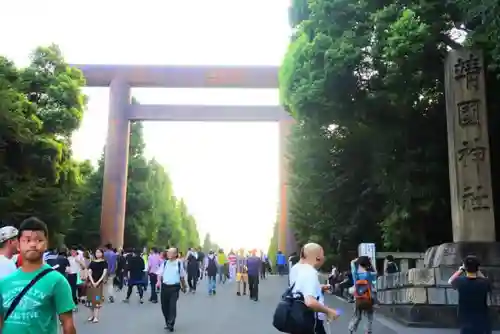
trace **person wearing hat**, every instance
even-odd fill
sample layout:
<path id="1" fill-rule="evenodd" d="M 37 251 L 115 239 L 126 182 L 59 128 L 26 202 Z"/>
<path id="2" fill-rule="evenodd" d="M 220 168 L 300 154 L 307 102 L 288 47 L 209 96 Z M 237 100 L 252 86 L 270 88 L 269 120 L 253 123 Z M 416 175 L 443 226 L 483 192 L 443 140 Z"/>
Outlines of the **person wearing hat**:
<path id="1" fill-rule="evenodd" d="M 16 263 L 13 258 L 18 248 L 18 242 L 17 238 L 18 234 L 18 230 L 12 226 L 6 226 L 1 228 L 0 229 L 0 279 L 16 271 L 17 269 Z"/>

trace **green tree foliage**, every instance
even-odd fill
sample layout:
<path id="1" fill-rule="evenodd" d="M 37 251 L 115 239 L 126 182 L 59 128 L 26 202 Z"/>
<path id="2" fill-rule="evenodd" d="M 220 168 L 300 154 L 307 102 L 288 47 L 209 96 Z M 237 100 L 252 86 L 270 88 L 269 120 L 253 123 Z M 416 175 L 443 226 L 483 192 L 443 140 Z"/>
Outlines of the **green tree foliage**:
<path id="1" fill-rule="evenodd" d="M 80 126 L 86 101 L 81 89 L 85 82 L 81 72 L 68 66 L 57 47 L 53 45 L 49 47 L 36 49 L 31 56 L 31 64 L 25 68 L 18 68 L 6 58 L 0 56 L 0 218 L 3 223 L 17 224 L 28 216 L 38 216 L 48 224 L 53 244 L 80 244 L 95 248 L 100 241 L 99 230 L 103 182 L 104 158 L 101 158 L 95 171 L 89 161 L 77 162 L 72 158 L 71 135 Z M 144 155 L 145 146 L 141 123 L 131 123 L 125 241 L 125 245 L 137 247 L 157 245 L 197 246 L 200 242 L 195 219 L 190 215 L 184 202 L 174 197 L 170 178 L 162 166 L 154 160 L 147 160 Z"/>
<path id="2" fill-rule="evenodd" d="M 290 181 L 291 190 L 290 217 L 299 243 L 316 240 L 326 246 L 329 252 L 343 253 L 355 249 L 359 242 L 377 242 L 379 249 L 421 251 L 432 245 L 451 240 L 451 229 L 444 89 L 444 59 L 449 49 L 461 47 L 460 30 L 467 45 L 483 49 L 491 70 L 487 75 L 489 111 L 499 109 L 497 69 L 500 59 L 497 42 L 499 35 L 499 5 L 489 0 L 452 2 L 435 0 L 397 2 L 389 1 L 341 0 L 294 0 L 291 12 L 294 35 L 280 71 L 280 92 L 282 103 L 297 120 L 290 139 L 291 172 Z M 499 139 L 498 116 L 489 117 L 492 151 Z M 494 177 L 494 198 L 500 189 L 499 179 Z M 492 153 L 494 171 L 497 163 Z"/>
<path id="3" fill-rule="evenodd" d="M 220 246 L 216 243 L 213 242 L 211 238 L 210 233 L 207 233 L 205 236 L 202 246 L 202 248 L 203 252 L 207 253 L 211 250 L 215 252 L 219 250 L 220 248 Z"/>
<path id="4" fill-rule="evenodd" d="M 273 232 L 272 236 L 267 253 L 268 258 L 272 260 L 270 261 L 275 261 L 277 252 L 278 250 L 278 240 L 279 228 L 278 221 L 276 221 L 273 228 Z"/>
<path id="5" fill-rule="evenodd" d="M 89 162 L 79 164 L 72 159 L 70 134 L 79 127 L 84 112 L 85 98 L 81 90 L 84 80 L 80 72 L 71 68 L 65 63 L 60 51 L 56 46 L 35 49 L 32 54 L 29 66 L 25 68 L 18 68 L 6 58 L 0 56 L 0 213 L 2 221 L 12 224 L 17 224 L 28 216 L 35 215 L 47 222 L 52 236 L 51 241 L 55 243 L 72 223 L 75 204 L 81 196 L 80 187 L 90 172 Z"/>
<path id="6" fill-rule="evenodd" d="M 183 249 L 198 246 L 200 242 L 196 221 L 189 213 L 183 200 L 177 199 L 174 195 L 171 181 L 167 172 L 155 159 L 148 160 L 144 155 L 145 145 L 143 137 L 143 126 L 141 122 L 131 122 L 127 195 L 124 243 L 127 247 L 158 246 L 162 247 L 175 246 Z M 101 205 L 101 197 L 103 184 L 104 154 L 98 163 L 98 167 L 94 173 L 88 177 L 88 181 L 85 186 L 85 198 L 80 201 L 78 208 L 79 214 L 67 243 L 88 245 L 90 247 L 96 247 L 100 241 L 99 236 Z"/>

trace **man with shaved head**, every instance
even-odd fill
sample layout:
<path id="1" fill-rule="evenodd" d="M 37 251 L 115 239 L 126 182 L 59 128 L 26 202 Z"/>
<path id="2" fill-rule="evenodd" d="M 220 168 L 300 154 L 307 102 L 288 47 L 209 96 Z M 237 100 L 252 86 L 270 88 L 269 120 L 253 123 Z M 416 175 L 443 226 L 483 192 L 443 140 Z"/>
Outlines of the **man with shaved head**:
<path id="1" fill-rule="evenodd" d="M 323 322 L 326 318 L 336 319 L 338 317 L 337 312 L 333 309 L 329 308 L 324 305 L 324 298 L 323 291 L 330 288 L 328 285 L 321 285 L 319 281 L 318 270 L 324 262 L 324 253 L 323 249 L 319 244 L 313 243 L 308 243 L 301 249 L 300 260 L 297 264 L 293 266 L 290 272 L 290 285 L 293 286 L 292 293 L 301 293 L 304 297 L 304 304 L 310 309 L 317 312 L 317 319 L 314 334 L 325 334 Z"/>

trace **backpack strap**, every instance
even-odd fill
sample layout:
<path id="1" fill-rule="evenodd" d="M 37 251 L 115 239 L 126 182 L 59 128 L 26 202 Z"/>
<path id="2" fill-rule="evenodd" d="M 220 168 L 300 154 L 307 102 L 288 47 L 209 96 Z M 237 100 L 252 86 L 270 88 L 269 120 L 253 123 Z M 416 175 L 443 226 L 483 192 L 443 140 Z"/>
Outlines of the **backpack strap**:
<path id="1" fill-rule="evenodd" d="M 160 267 L 161 267 L 161 276 L 164 276 L 165 275 L 165 271 L 167 263 L 167 260 L 164 260 Z"/>
<path id="2" fill-rule="evenodd" d="M 181 263 L 182 262 L 178 261 L 177 260 L 178 268 L 179 278 L 181 275 Z"/>
<path id="3" fill-rule="evenodd" d="M 20 302 L 21 300 L 28 291 L 41 279 L 49 273 L 53 271 L 53 269 L 51 268 L 47 268 L 41 272 L 36 275 L 23 289 L 13 300 L 8 309 L 5 315 L 3 320 L 5 321 L 13 312 Z"/>
<path id="4" fill-rule="evenodd" d="M 293 292 L 292 294 L 293 289 L 295 286 L 295 282 L 287 288 L 283 294 L 282 297 L 283 300 L 290 298 L 294 297 L 293 296 Z M 301 293 L 299 292 L 296 294 L 301 295 Z"/>

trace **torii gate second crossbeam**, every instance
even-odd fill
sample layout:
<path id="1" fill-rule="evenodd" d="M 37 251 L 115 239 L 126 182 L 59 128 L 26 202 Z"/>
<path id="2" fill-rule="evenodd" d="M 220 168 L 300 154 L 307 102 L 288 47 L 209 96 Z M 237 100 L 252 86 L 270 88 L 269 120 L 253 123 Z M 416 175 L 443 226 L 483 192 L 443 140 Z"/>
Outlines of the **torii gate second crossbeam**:
<path id="1" fill-rule="evenodd" d="M 289 253 L 294 247 L 294 239 L 287 222 L 287 192 L 286 141 L 293 119 L 279 106 L 237 106 L 168 105 L 131 104 L 131 87 L 192 88 L 278 88 L 278 66 L 240 66 L 236 67 L 220 66 L 168 66 L 146 65 L 71 65 L 81 70 L 89 87 L 110 87 L 109 104 L 108 132 L 106 141 L 101 220 L 101 240 L 103 244 L 110 242 L 115 247 L 122 247 L 124 234 L 130 126 L 130 120 L 189 121 L 272 121 L 279 122 L 280 134 L 280 194 L 278 242 L 280 250 Z"/>

